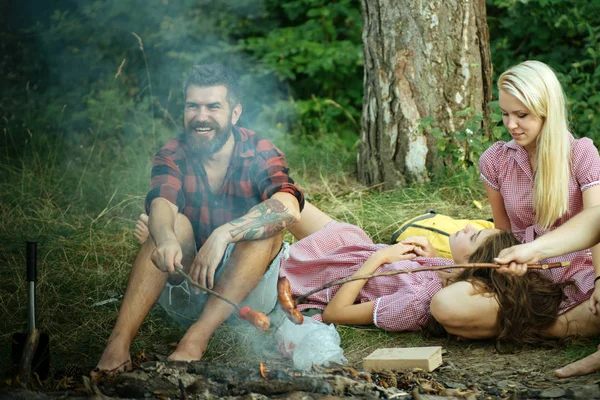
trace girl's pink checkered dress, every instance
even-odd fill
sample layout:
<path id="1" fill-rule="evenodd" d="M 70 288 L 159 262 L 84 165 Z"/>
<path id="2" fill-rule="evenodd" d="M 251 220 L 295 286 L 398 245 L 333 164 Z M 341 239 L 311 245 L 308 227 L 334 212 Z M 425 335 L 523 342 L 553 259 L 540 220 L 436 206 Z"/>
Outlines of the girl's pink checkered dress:
<path id="1" fill-rule="evenodd" d="M 333 221 L 317 232 L 291 245 L 289 258 L 281 262 L 280 276 L 286 276 L 290 281 L 293 295 L 298 296 L 329 282 L 352 275 L 367 259 L 373 253 L 386 245 L 376 244 L 359 228 L 353 225 Z M 358 295 L 357 303 L 374 301 L 373 321 L 376 326 L 389 331 L 415 331 L 426 325 L 430 315 L 430 300 L 441 288 L 441 282 L 436 273 L 431 270 L 412 274 L 403 274 L 369 279 Z M 409 261 L 401 261 L 383 265 L 376 272 L 402 269 L 412 269 L 425 265 L 449 265 L 454 261 L 441 258 L 419 258 Z M 336 286 L 309 296 L 308 303 L 300 305 L 298 309 L 315 308 L 324 309 L 340 287 Z"/>

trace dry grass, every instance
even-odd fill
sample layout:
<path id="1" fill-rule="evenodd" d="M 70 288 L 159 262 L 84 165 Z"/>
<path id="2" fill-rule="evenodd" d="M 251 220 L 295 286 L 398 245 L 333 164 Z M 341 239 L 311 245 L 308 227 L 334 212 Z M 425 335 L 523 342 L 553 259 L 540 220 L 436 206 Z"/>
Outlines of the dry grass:
<path id="1" fill-rule="evenodd" d="M 0 370 L 5 377 L 10 374 L 10 340 L 13 333 L 26 330 L 25 240 L 38 240 L 38 329 L 49 334 L 53 368 L 60 368 L 69 363 L 92 368 L 98 360 L 116 317 L 131 263 L 139 249 L 132 232 L 136 218 L 142 207 L 147 171 L 140 172 L 140 166 L 147 166 L 148 149 L 134 159 L 130 148 L 123 149 L 129 158 L 116 162 L 104 159 L 101 142 L 94 149 L 80 158 L 87 166 L 84 179 L 73 163 L 47 165 L 56 158 L 51 152 L 33 151 L 30 158 L 15 166 L 14 159 L 0 161 L 0 266 L 0 316 Z M 472 200 L 484 201 L 483 190 L 427 185 L 382 192 L 373 191 L 363 187 L 353 178 L 351 157 L 324 155 L 316 148 L 302 150 L 307 156 L 290 158 L 290 165 L 294 178 L 304 189 L 308 199 L 334 217 L 361 226 L 378 242 L 388 242 L 399 223 L 428 209 L 459 217 L 486 218 L 492 214 L 486 204 L 482 211 L 472 206 Z M 272 333 L 262 333 L 244 326 L 226 326 L 217 331 L 204 358 L 218 360 L 258 360 L 276 353 L 276 344 Z M 431 343 L 418 334 L 391 334 L 380 330 L 338 327 L 346 356 L 356 367 L 364 356 L 379 347 Z M 178 341 L 184 330 L 168 321 L 162 310 L 156 307 L 145 322 L 132 347 L 133 354 L 153 352 L 161 346 Z M 107 299 L 118 299 L 100 306 L 94 304 Z"/>

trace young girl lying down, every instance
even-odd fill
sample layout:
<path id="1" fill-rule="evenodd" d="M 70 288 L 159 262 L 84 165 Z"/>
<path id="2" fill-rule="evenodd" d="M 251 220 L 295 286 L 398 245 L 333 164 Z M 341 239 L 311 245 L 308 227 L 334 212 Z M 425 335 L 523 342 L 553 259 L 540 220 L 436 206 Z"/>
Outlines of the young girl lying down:
<path id="1" fill-rule="evenodd" d="M 355 281 L 329 288 L 311 295 L 297 309 L 302 310 L 313 308 L 322 309 L 323 313 L 314 317 L 328 323 L 362 325 L 374 325 L 389 331 L 414 331 L 441 327 L 449 333 L 468 339 L 494 338 L 524 342 L 537 342 L 541 337 L 560 338 L 576 334 L 588 336 L 600 333 L 600 323 L 590 323 L 590 318 L 598 321 L 598 316 L 592 316 L 584 303 L 593 291 L 594 271 L 591 267 L 591 256 L 582 251 L 579 256 L 571 260 L 571 266 L 526 273 L 523 277 L 499 273 L 495 270 L 486 268 L 400 274 Z M 290 246 L 289 257 L 281 260 L 280 275 L 289 278 L 294 298 L 330 282 L 353 275 L 362 275 L 393 270 L 409 270 L 425 266 L 447 265 L 457 263 L 493 262 L 501 250 L 519 244 L 509 232 L 493 229 L 477 230 L 469 226 L 449 237 L 453 260 L 441 258 L 424 237 L 413 237 L 394 245 L 374 244 L 363 230 L 353 225 L 336 221 L 307 202 L 301 216 L 300 222 L 288 229 L 299 241 Z M 142 243 L 148 236 L 146 217 L 142 216 L 136 226 L 136 236 Z"/>
<path id="2" fill-rule="evenodd" d="M 589 297 L 593 287 L 580 284 L 594 279 L 583 279 L 574 283 L 554 283 L 549 274 L 561 274 L 563 282 L 575 273 L 593 275 L 593 270 L 576 261 L 572 266 L 538 272 L 531 272 L 522 277 L 499 274 L 493 269 L 469 269 L 438 273 L 433 271 L 394 275 L 354 281 L 320 291 L 309 296 L 297 309 L 319 308 L 323 310 L 322 315 L 314 317 L 328 323 L 362 325 L 372 324 L 389 331 L 415 331 L 426 327 L 433 322 L 432 316 L 450 333 L 471 339 L 490 338 L 535 342 L 538 338 L 555 336 L 558 317 Z M 394 245 L 374 244 L 363 230 L 353 225 L 335 221 L 308 203 L 302 213 L 301 222 L 289 229 L 300 240 L 291 246 L 288 258 L 281 262 L 280 276 L 289 278 L 294 298 L 329 282 L 350 276 L 395 270 L 409 270 L 423 266 L 473 262 L 492 262 L 502 249 L 519 244 L 509 232 L 492 229 L 478 231 L 470 226 L 450 236 L 450 244 L 453 260 L 441 258 L 424 238 L 415 237 Z M 459 327 L 454 326 L 454 311 L 460 310 L 461 322 Z"/>

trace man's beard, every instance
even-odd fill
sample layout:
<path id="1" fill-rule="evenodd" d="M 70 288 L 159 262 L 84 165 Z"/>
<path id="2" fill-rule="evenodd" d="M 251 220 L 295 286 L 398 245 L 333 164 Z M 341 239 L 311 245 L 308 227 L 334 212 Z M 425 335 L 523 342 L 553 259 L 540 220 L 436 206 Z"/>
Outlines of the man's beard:
<path id="1" fill-rule="evenodd" d="M 188 145 L 189 145 L 193 152 L 199 155 L 210 155 L 215 153 L 223 147 L 231 135 L 232 129 L 231 122 L 222 128 L 217 123 L 195 121 L 188 126 L 185 138 Z M 212 139 L 209 139 L 197 136 L 196 131 L 197 128 L 209 128 L 214 130 L 214 135 Z"/>

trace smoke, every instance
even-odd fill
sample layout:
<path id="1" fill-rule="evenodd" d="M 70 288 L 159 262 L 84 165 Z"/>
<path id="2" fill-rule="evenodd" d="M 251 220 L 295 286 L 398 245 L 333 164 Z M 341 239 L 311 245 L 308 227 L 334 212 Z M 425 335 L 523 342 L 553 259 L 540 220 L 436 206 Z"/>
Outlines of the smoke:
<path id="1" fill-rule="evenodd" d="M 89 120 L 85 118 L 91 102 L 105 101 L 125 107 L 142 103 L 152 104 L 152 117 L 164 120 L 166 126 L 174 132 L 182 127 L 182 83 L 191 66 L 200 63 L 224 63 L 240 74 L 245 96 L 243 100 L 244 111 L 239 124 L 259 131 L 269 128 L 256 124 L 262 111 L 271 107 L 274 101 L 282 96 L 281 84 L 256 61 L 239 49 L 238 38 L 243 24 L 264 13 L 263 1 L 207 1 L 131 0 L 119 2 L 97 0 L 48 2 L 40 0 L 21 2 L 14 0 L 4 5 L 3 18 L 9 20 L 5 25 L 16 40 L 27 31 L 28 42 L 22 50 L 27 56 L 28 62 L 39 67 L 33 74 L 14 64 L 14 69 L 39 89 L 36 96 L 46 95 L 51 102 L 66 104 L 76 124 L 66 127 L 85 132 Z M 100 99 L 100 92 L 112 90 L 115 94 L 108 99 Z M 132 121 L 118 121 L 117 126 L 125 126 Z M 118 78 L 114 78 L 125 59 Z"/>
<path id="2" fill-rule="evenodd" d="M 280 121 L 273 116 L 276 102 L 286 97 L 289 90 L 267 69 L 241 48 L 240 41 L 247 30 L 253 30 L 252 21 L 265 13 L 264 1 L 246 0 L 205 1 L 189 0 L 129 0 L 120 2 L 101 0 L 20 1 L 12 0 L 3 4 L 2 17 L 8 21 L 4 26 L 5 34 L 0 36 L 0 49 L 6 52 L 0 63 L 0 74 L 3 86 L 11 89 L 0 92 L 0 109 L 14 117 L 15 150 L 19 155 L 25 147 L 26 136 L 19 131 L 24 126 L 36 137 L 43 133 L 48 143 L 59 143 L 66 154 L 60 158 L 74 162 L 70 167 L 84 168 L 85 163 L 96 166 L 93 170 L 111 169 L 119 171 L 136 168 L 134 184 L 123 182 L 122 186 L 134 190 L 138 196 L 147 190 L 150 160 L 161 146 L 183 130 L 183 103 L 182 88 L 187 73 L 195 63 L 222 63 L 234 69 L 241 76 L 243 113 L 238 124 L 273 139 L 271 133 Z M 112 193 L 117 180 L 106 173 L 100 179 L 106 179 L 104 186 L 90 184 L 92 190 Z M 286 136 L 282 134 L 273 140 L 280 148 Z M 92 179 L 89 175 L 81 178 L 84 186 Z M 99 204 L 107 196 L 99 195 Z"/>

